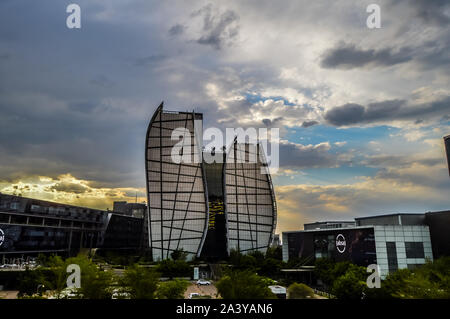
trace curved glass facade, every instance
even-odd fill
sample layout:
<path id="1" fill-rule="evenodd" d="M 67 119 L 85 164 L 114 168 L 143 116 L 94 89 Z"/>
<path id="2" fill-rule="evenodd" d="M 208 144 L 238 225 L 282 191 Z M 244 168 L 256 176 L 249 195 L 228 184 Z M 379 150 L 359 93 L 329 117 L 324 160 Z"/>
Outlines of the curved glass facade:
<path id="1" fill-rule="evenodd" d="M 259 144 L 239 143 L 235 140 L 228 153 L 225 165 L 225 189 L 228 243 L 228 250 L 234 249 L 245 253 L 246 252 L 258 250 L 265 253 L 272 240 L 276 224 L 276 206 L 275 197 L 270 176 L 268 170 L 263 151 Z"/>
<path id="2" fill-rule="evenodd" d="M 169 258 L 174 250 L 183 249 L 190 259 L 196 256 L 213 260 L 220 260 L 227 257 L 231 249 L 239 250 L 244 253 L 257 250 L 265 252 L 271 243 L 276 223 L 276 209 L 274 192 L 263 151 L 259 144 L 240 144 L 235 141 L 227 154 L 223 154 L 224 163 L 204 163 L 201 157 L 202 132 L 196 129 L 201 126 L 202 114 L 196 113 L 163 111 L 163 103 L 156 111 L 148 127 L 146 142 L 146 164 L 148 203 L 149 210 L 146 217 L 148 242 L 154 261 Z M 173 155 L 179 153 L 183 159 L 174 160 Z M 242 161 L 249 156 L 255 161 Z"/>
<path id="3" fill-rule="evenodd" d="M 147 218 L 148 226 L 148 240 L 154 261 L 169 258 L 173 250 L 182 249 L 188 253 L 188 258 L 200 255 L 208 223 L 208 207 L 203 167 L 201 161 L 197 160 L 201 153 L 197 135 L 194 131 L 194 120 L 201 120 L 203 114 L 182 112 L 164 112 L 162 103 L 155 113 L 148 128 L 146 142 L 146 167 L 149 210 Z M 171 140 L 174 129 L 184 128 L 192 138 L 184 138 L 181 146 L 178 139 Z M 174 162 L 171 156 L 173 149 L 178 147 L 188 161 L 181 160 L 179 164 Z"/>

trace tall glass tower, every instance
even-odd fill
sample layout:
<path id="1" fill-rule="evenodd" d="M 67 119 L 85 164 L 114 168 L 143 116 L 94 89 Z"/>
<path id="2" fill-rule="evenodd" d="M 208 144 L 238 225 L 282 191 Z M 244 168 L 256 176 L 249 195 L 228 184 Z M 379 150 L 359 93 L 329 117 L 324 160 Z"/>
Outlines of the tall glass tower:
<path id="1" fill-rule="evenodd" d="M 195 159 L 199 157 L 201 153 L 199 138 L 194 130 L 194 120 L 202 120 L 202 114 L 183 112 L 163 112 L 163 103 L 160 104 L 152 118 L 148 127 L 146 141 L 146 173 L 148 204 L 149 209 L 146 220 L 148 227 L 148 243 L 152 253 L 153 260 L 160 260 L 169 258 L 172 251 L 182 249 L 187 253 L 189 258 L 200 255 L 205 237 L 208 224 L 208 201 L 203 163 Z M 186 129 L 192 138 L 182 140 L 190 145 L 182 150 L 190 150 L 190 154 L 181 154 L 191 159 L 189 163 L 174 163 L 171 155 L 177 141 L 172 140 L 172 132 L 178 128 Z"/>
<path id="2" fill-rule="evenodd" d="M 188 253 L 188 258 L 201 257 L 216 260 L 226 259 L 232 249 L 245 253 L 258 250 L 264 253 L 271 243 L 276 223 L 276 208 L 275 195 L 262 148 L 258 144 L 238 143 L 236 139 L 228 151 L 220 156 L 224 163 L 205 163 L 202 158 L 202 114 L 198 113 L 164 111 L 162 102 L 152 117 L 147 131 L 146 144 L 146 167 L 148 206 L 146 217 L 146 238 L 154 260 L 169 259 L 174 250 L 182 249 Z M 173 153 L 180 154 L 183 159 L 174 161 Z M 247 161 L 252 155 L 257 161 Z"/>

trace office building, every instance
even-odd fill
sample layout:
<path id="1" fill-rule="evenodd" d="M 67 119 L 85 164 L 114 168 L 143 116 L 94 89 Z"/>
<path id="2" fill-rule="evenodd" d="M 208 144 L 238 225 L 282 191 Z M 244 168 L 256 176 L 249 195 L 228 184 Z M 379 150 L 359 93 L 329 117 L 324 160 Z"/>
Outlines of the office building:
<path id="1" fill-rule="evenodd" d="M 125 201 L 115 201 L 113 204 L 113 212 L 119 214 L 141 218 L 143 218 L 145 213 L 147 209 L 147 205 L 144 203 L 129 203 Z"/>
<path id="2" fill-rule="evenodd" d="M 46 254 L 57 254 L 65 256 L 74 256 L 84 249 L 125 250 L 136 251 L 140 249 L 142 243 L 143 225 L 143 218 L 134 217 L 101 210 L 75 206 L 0 193 L 0 263 L 7 258 L 21 258 L 27 256 L 36 256 L 41 253 Z"/>
<path id="3" fill-rule="evenodd" d="M 146 220 L 148 227 L 146 235 L 154 261 L 169 258 L 174 250 L 184 249 L 190 259 L 200 256 L 209 259 L 224 259 L 232 249 L 245 253 L 258 250 L 264 252 L 271 243 L 276 222 L 276 213 L 275 196 L 261 146 L 234 141 L 229 150 L 219 154 L 220 162 L 207 163 L 203 160 L 202 139 L 202 114 L 193 112 L 170 112 L 163 110 L 162 103 L 153 115 L 148 128 L 146 142 L 146 171 L 149 208 Z M 175 130 L 189 136 L 181 142 L 177 139 L 171 140 Z M 174 161 L 172 154 L 174 150 L 179 151 L 182 146 L 182 161 Z M 257 155 L 257 161 L 251 163 L 240 160 L 251 155 Z"/>
<path id="4" fill-rule="evenodd" d="M 355 222 L 333 222 L 313 223 L 317 226 L 312 229 L 311 224 L 302 231 L 283 232 L 282 236 L 283 242 L 283 261 L 297 259 L 304 265 L 313 265 L 315 260 L 322 258 L 329 258 L 336 261 L 350 261 L 358 265 L 365 266 L 372 264 L 379 264 L 382 277 L 398 269 L 407 268 L 413 269 L 429 260 L 450 254 L 450 236 L 448 230 L 450 219 L 450 211 L 444 211 L 419 214 L 394 214 L 355 218 Z M 342 227 L 329 227 L 333 224 L 337 225 L 341 224 Z"/>

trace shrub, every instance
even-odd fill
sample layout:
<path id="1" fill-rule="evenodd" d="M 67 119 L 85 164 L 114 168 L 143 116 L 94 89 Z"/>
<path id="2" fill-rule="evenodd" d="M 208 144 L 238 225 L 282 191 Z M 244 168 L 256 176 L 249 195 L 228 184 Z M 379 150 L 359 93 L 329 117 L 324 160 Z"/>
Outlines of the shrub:
<path id="1" fill-rule="evenodd" d="M 136 264 L 125 269 L 123 278 L 118 282 L 123 286 L 122 291 L 128 293 L 132 299 L 154 299 L 156 290 L 157 290 L 159 281 L 159 274 L 153 270 L 145 267 L 140 267 Z"/>
<path id="2" fill-rule="evenodd" d="M 159 287 L 158 286 L 157 295 L 158 299 L 183 299 L 184 297 L 184 293 L 188 286 L 189 286 L 189 282 L 185 280 L 176 279 L 171 281 L 161 283 Z"/>
<path id="3" fill-rule="evenodd" d="M 292 283 L 288 288 L 288 298 L 291 299 L 299 299 L 314 298 L 314 291 L 308 286 L 302 283 Z"/>
<path id="4" fill-rule="evenodd" d="M 233 271 L 223 277 L 216 285 L 218 292 L 222 297 L 224 299 L 266 299 L 277 298 L 268 287 L 268 282 L 267 278 L 259 276 L 255 273 L 247 270 L 245 271 Z"/>

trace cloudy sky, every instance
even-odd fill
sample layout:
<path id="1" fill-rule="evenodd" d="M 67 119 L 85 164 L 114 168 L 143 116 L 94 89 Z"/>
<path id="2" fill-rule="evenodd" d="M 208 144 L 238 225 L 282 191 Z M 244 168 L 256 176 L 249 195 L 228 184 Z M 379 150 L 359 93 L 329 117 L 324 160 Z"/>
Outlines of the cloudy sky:
<path id="1" fill-rule="evenodd" d="M 450 209 L 450 180 L 445 159 L 442 136 L 450 134 L 450 2 L 445 0 L 313 1 L 234 0 L 224 1 L 74 0 L 70 1 L 32 0 L 1 0 L 0 5 L 0 192 L 107 209 L 114 200 L 145 201 L 144 143 L 147 124 L 157 105 L 163 100 L 168 110 L 194 110 L 204 113 L 205 127 L 280 127 L 280 171 L 273 177 L 279 210 L 278 231 L 301 229 L 304 223 L 322 220 L 350 220 L 357 216 L 398 212 L 420 212 Z M 73 2 L 81 6 L 81 29 L 67 29 L 66 24 L 66 6 Z M 366 6 L 375 2 L 381 7 L 381 29 L 366 28 Z"/>

